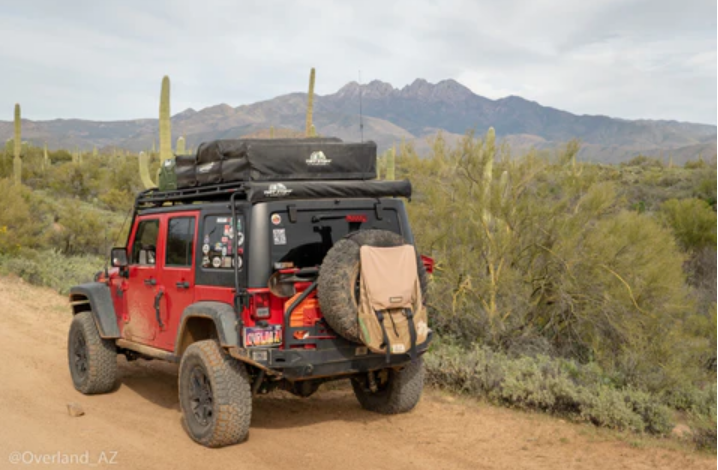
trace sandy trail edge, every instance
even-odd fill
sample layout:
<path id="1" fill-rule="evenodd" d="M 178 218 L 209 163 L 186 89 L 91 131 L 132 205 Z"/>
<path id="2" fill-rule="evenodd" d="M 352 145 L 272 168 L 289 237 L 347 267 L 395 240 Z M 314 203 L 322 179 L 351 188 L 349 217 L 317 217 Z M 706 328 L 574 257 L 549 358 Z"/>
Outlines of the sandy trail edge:
<path id="1" fill-rule="evenodd" d="M 241 445 L 217 450 L 206 449 L 192 443 L 181 428 L 176 384 L 177 366 L 155 362 L 127 363 L 120 358 L 121 386 L 109 395 L 86 397 L 73 390 L 66 362 L 66 335 L 71 318 L 65 298 L 47 289 L 30 286 L 14 278 L 0 278 L 0 469 L 28 467 L 51 468 L 87 468 L 85 464 L 42 463 L 13 465 L 9 461 L 14 452 L 26 452 L 23 457 L 88 453 L 89 461 L 99 467 L 137 469 L 251 468 L 255 470 L 300 468 L 356 470 L 375 469 L 583 469 L 716 468 L 716 459 L 708 455 L 653 446 L 635 448 L 609 434 L 595 431 L 591 426 L 568 423 L 547 416 L 517 412 L 448 396 L 428 389 L 417 409 L 406 415 L 387 417 L 362 411 L 348 388 L 323 390 L 310 399 L 301 400 L 280 392 L 256 400 L 249 441 Z M 87 415 L 73 419 L 66 413 L 67 402 L 80 402 Z"/>

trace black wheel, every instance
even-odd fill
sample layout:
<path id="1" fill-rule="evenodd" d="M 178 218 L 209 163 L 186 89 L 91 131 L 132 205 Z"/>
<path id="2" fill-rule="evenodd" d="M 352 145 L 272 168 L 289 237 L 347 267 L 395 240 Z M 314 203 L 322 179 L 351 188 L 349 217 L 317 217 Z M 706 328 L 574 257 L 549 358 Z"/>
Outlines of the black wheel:
<path id="1" fill-rule="evenodd" d="M 351 379 L 353 390 L 361 406 L 367 410 L 383 414 L 395 414 L 407 412 L 413 409 L 419 401 L 423 390 L 424 378 L 423 358 L 419 357 L 401 369 L 386 369 L 376 372 L 371 372 Z"/>
<path id="2" fill-rule="evenodd" d="M 358 313 L 358 287 L 360 264 L 360 247 L 364 245 L 380 247 L 394 247 L 407 243 L 402 236 L 385 230 L 367 230 L 353 234 L 350 238 L 339 240 L 328 252 L 321 265 L 317 289 L 317 294 L 321 310 L 327 322 L 338 334 L 351 341 L 361 342 L 357 317 Z M 426 296 L 427 276 L 423 264 L 417 254 L 417 264 L 422 291 L 422 295 Z"/>
<path id="3" fill-rule="evenodd" d="M 117 352 L 113 341 L 102 339 L 99 334 L 91 312 L 87 311 L 75 315 L 71 324 L 68 339 L 68 357 L 69 367 L 74 386 L 79 391 L 85 394 L 94 394 L 107 393 L 115 387 L 117 374 Z"/>
<path id="4" fill-rule="evenodd" d="M 223 447 L 244 441 L 248 437 L 252 407 L 252 400 L 249 376 L 243 364 L 230 357 L 213 339 L 194 343 L 188 347 L 182 358 L 179 373 L 179 390 L 180 404 L 183 414 L 183 424 L 190 437 L 197 442 L 208 447 Z"/>

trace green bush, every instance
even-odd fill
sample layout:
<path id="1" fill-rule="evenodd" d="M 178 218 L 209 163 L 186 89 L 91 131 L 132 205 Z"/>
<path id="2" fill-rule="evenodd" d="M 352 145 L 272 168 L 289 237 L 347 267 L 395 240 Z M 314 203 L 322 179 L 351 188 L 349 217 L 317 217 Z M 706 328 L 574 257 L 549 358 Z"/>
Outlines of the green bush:
<path id="1" fill-rule="evenodd" d="M 689 410 L 690 424 L 694 441 L 699 448 L 703 448 L 716 450 L 716 444 L 718 436 L 717 431 L 717 413 L 716 398 L 717 392 L 716 383 L 714 382 L 709 386 L 697 393 L 698 397 Z"/>
<path id="2" fill-rule="evenodd" d="M 517 158 L 496 147 L 490 134 L 481 140 L 468 136 L 452 148 L 439 136 L 433 143 L 430 158 L 420 158 L 409 145 L 401 148 L 397 177 L 409 176 L 415 185 L 414 200 L 407 206 L 418 249 L 438 260 L 430 294 L 431 326 L 442 336 L 454 338 L 466 345 L 478 342 L 513 355 L 555 354 L 585 363 L 596 361 L 620 387 L 632 386 L 656 391 L 681 381 L 692 381 L 703 373 L 695 356 L 711 356 L 707 350 L 699 354 L 693 349 L 707 345 L 685 327 L 685 320 L 695 307 L 682 269 L 687 256 L 678 248 L 671 230 L 662 226 L 647 205 L 644 214 L 629 210 L 622 178 L 637 178 L 629 184 L 657 188 L 664 168 L 645 159 L 636 160 L 638 165 L 618 168 L 575 162 L 575 144 L 553 156 L 533 153 Z M 686 170 L 680 169 L 679 181 L 688 178 Z"/>
<path id="3" fill-rule="evenodd" d="M 92 281 L 96 272 L 103 268 L 104 259 L 96 256 L 81 255 L 77 256 L 66 256 L 56 250 L 35 251 L 31 250 L 24 250 L 14 256 L 0 256 L 0 272 L 5 275 L 14 274 L 28 282 L 36 285 L 48 287 L 56 290 L 62 294 L 66 294 L 73 285 Z"/>
<path id="4" fill-rule="evenodd" d="M 0 193 L 2 197 L 0 205 L 0 256 L 19 252 L 21 249 L 42 246 L 45 240 L 44 229 L 45 222 L 44 215 L 38 210 L 39 204 L 38 199 L 27 187 L 14 185 L 11 179 L 0 179 Z"/>
<path id="5" fill-rule="evenodd" d="M 717 220 L 716 214 L 708 202 L 700 199 L 691 198 L 682 200 L 672 199 L 663 203 L 660 211 L 662 220 L 673 230 L 676 238 L 683 249 L 689 251 L 698 250 L 709 247 L 715 247 L 717 240 L 716 232 Z"/>
<path id="6" fill-rule="evenodd" d="M 434 385 L 474 396 L 482 396 L 493 402 L 524 409 L 534 409 L 590 422 L 596 425 L 616 429 L 623 429 L 666 436 L 673 429 L 672 414 L 659 397 L 630 387 L 618 389 L 611 385 L 609 379 L 602 374 L 596 365 L 583 366 L 569 360 L 544 356 L 513 358 L 476 345 L 468 349 L 455 344 L 438 342 L 427 355 L 425 360 L 428 382 Z"/>

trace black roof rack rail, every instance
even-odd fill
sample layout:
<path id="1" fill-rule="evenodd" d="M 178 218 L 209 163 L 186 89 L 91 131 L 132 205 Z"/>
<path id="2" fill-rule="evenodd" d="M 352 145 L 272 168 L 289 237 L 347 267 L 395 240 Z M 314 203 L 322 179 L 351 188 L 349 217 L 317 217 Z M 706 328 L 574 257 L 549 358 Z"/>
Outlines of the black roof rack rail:
<path id="1" fill-rule="evenodd" d="M 160 191 L 157 187 L 143 191 L 138 194 L 135 201 L 135 208 L 160 206 L 166 203 L 188 203 L 198 201 L 202 201 L 229 200 L 232 194 L 239 192 L 244 193 L 244 182 L 233 182 L 229 183 L 225 183 L 170 190 Z"/>

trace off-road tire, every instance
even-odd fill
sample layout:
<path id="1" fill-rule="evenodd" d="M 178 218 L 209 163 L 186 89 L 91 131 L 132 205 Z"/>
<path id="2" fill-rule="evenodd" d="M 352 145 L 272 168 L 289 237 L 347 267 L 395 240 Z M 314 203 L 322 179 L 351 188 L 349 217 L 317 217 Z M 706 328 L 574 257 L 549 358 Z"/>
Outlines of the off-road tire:
<path id="1" fill-rule="evenodd" d="M 318 280 L 317 294 L 322 313 L 329 326 L 341 336 L 351 341 L 361 342 L 358 320 L 358 300 L 356 296 L 356 287 L 359 275 L 360 263 L 360 247 L 366 245 L 376 247 L 391 247 L 400 246 L 406 243 L 402 236 L 386 230 L 368 230 L 355 233 L 349 237 L 336 242 L 326 255 L 322 263 Z M 417 266 L 423 296 L 426 296 L 426 288 L 428 281 L 426 272 L 419 256 L 417 254 Z"/>
<path id="2" fill-rule="evenodd" d="M 232 358 L 213 339 L 192 343 L 183 354 L 179 370 L 179 400 L 183 415 L 183 426 L 190 437 L 199 444 L 214 448 L 237 444 L 247 439 L 251 420 L 252 404 L 251 381 L 245 366 L 240 362 Z M 202 402 L 198 400 L 195 404 L 206 404 L 208 412 L 206 422 L 202 423 L 193 410 L 193 392 L 193 380 L 203 374 L 210 389 L 202 399 L 209 397 L 208 401 Z"/>
<path id="3" fill-rule="evenodd" d="M 364 409 L 382 414 L 396 414 L 408 412 L 414 408 L 420 400 L 424 383 L 424 373 L 423 358 L 419 357 L 400 370 L 388 369 L 388 379 L 382 388 L 376 391 L 369 390 L 366 376 L 355 377 L 350 380 L 356 397 Z"/>
<path id="4" fill-rule="evenodd" d="M 70 328 L 68 338 L 68 363 L 74 387 L 84 394 L 98 394 L 110 392 L 115 387 L 117 376 L 117 353 L 114 341 L 101 338 L 91 312 L 85 311 L 74 316 Z"/>

